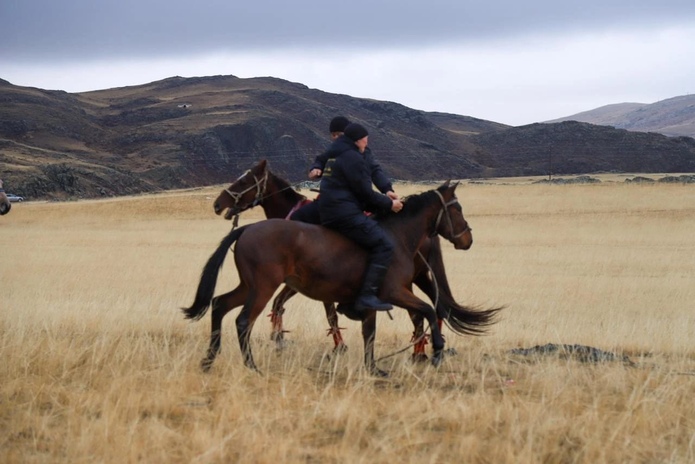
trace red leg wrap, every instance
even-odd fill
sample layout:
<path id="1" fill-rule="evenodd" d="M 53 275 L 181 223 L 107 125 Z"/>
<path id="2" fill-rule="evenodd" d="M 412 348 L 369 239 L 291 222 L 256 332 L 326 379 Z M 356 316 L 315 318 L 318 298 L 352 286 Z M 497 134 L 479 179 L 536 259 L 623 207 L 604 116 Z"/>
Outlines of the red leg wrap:
<path id="1" fill-rule="evenodd" d="M 337 327 L 333 329 L 332 327 L 328 329 L 328 335 L 332 335 L 335 347 L 342 346 L 344 345 L 344 343 L 341 332 L 341 328 Z"/>
<path id="2" fill-rule="evenodd" d="M 428 336 L 426 335 L 422 335 L 424 336 L 419 337 L 419 341 L 416 342 L 414 346 L 414 354 L 423 354 L 426 352 L 425 347 L 428 343 Z M 413 333 L 413 339 L 412 337 L 411 342 L 415 342 L 418 338 L 415 333 L 414 335 Z"/>
<path id="3" fill-rule="evenodd" d="M 274 334 L 281 334 L 285 331 L 283 331 L 282 315 L 281 313 L 271 312 L 270 317 L 272 326 L 272 330 Z"/>

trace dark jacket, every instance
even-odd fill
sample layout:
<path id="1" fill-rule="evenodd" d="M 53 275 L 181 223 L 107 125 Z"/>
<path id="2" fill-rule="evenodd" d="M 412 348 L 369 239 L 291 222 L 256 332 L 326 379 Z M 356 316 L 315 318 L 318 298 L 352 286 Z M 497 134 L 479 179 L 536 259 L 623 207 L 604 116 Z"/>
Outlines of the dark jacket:
<path id="1" fill-rule="evenodd" d="M 376 160 L 371 150 L 367 147 L 364 154 L 364 157 L 370 169 L 372 181 L 379 191 L 385 194 L 389 191 L 393 191 L 393 187 L 391 183 Z M 316 157 L 314 163 L 310 166 L 309 170 L 318 169 L 324 171 L 328 159 L 333 158 L 338 154 L 337 152 L 340 148 L 341 144 L 336 145 L 337 140 L 333 142 L 325 152 L 317 156 Z"/>
<path id="2" fill-rule="evenodd" d="M 335 143 L 340 139 L 335 139 L 337 140 L 333 141 L 326 151 L 321 154 L 316 156 L 314 161 L 308 170 L 318 169 L 324 171 L 328 159 L 333 158 L 339 154 L 341 149 L 343 145 L 339 143 Z"/>
<path id="3" fill-rule="evenodd" d="M 320 184 L 320 198 L 319 205 L 322 224 L 340 221 L 355 215 L 362 215 L 366 211 L 378 212 L 391 210 L 392 200 L 372 189 L 372 175 L 371 168 L 364 154 L 359 153 L 354 143 L 345 136 L 341 136 L 332 145 L 335 155 L 327 160 Z"/>

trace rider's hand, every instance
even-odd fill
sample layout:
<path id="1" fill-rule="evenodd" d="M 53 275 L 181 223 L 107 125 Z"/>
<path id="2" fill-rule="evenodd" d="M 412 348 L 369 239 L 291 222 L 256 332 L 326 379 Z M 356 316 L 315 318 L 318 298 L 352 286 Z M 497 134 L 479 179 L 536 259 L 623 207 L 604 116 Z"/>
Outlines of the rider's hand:
<path id="1" fill-rule="evenodd" d="M 403 203 L 398 199 L 393 199 L 392 201 L 392 205 L 391 209 L 392 211 L 397 213 L 398 212 L 403 208 Z"/>
<path id="2" fill-rule="evenodd" d="M 386 194 L 390 199 L 395 200 L 400 200 L 400 199 L 399 195 L 392 191 L 388 191 Z"/>
<path id="3" fill-rule="evenodd" d="M 317 168 L 313 169 L 309 172 L 309 179 L 315 179 L 321 176 L 322 174 L 322 170 Z"/>

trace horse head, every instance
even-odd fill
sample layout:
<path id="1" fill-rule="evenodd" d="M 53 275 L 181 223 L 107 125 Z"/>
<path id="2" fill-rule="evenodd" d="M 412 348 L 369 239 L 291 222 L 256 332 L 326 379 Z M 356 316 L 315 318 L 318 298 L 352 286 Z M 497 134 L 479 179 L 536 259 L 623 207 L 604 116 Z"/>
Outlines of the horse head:
<path id="1" fill-rule="evenodd" d="M 267 161 L 264 159 L 243 174 L 233 183 L 222 191 L 214 202 L 213 206 L 215 214 L 220 215 L 223 211 L 228 210 L 224 217 L 228 220 L 246 210 L 258 205 L 263 201 L 268 179 Z"/>
<path id="2" fill-rule="evenodd" d="M 437 217 L 434 228 L 435 233 L 439 234 L 448 240 L 454 245 L 455 249 L 468 250 L 473 244 L 472 230 L 463 214 L 463 210 L 455 194 L 455 190 L 459 183 L 457 182 L 450 184 L 450 180 L 446 182 L 436 189 L 435 191 L 439 197 L 442 207 Z"/>

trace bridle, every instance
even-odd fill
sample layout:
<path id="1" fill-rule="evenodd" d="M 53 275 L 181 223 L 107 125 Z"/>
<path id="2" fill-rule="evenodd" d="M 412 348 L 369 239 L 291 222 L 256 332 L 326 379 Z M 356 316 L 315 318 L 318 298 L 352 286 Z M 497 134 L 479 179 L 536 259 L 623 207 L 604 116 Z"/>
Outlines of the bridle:
<path id="1" fill-rule="evenodd" d="M 253 176 L 255 183 L 241 192 L 234 192 L 227 188 L 223 189 L 232 199 L 234 201 L 233 206 L 236 209 L 242 197 L 248 192 L 256 188 L 256 195 L 252 203 L 244 208 L 244 210 L 257 206 L 262 202 L 266 190 L 268 179 L 268 171 L 264 170 L 263 176 L 259 178 L 254 175 Z M 252 172 L 248 169 L 240 178 L 244 177 Z"/>
<path id="2" fill-rule="evenodd" d="M 429 236 L 435 236 L 445 212 L 447 221 L 452 234 L 454 234 L 454 228 L 453 223 L 450 212 L 448 211 L 448 207 L 459 203 L 457 197 L 454 195 L 452 199 L 448 202 L 445 201 L 443 196 L 438 190 L 434 190 L 440 200 L 442 207 L 439 211 L 437 216 L 432 234 Z M 454 235 L 448 240 L 453 241 L 455 240 L 467 232 L 473 231 L 468 225 L 462 231 Z"/>

